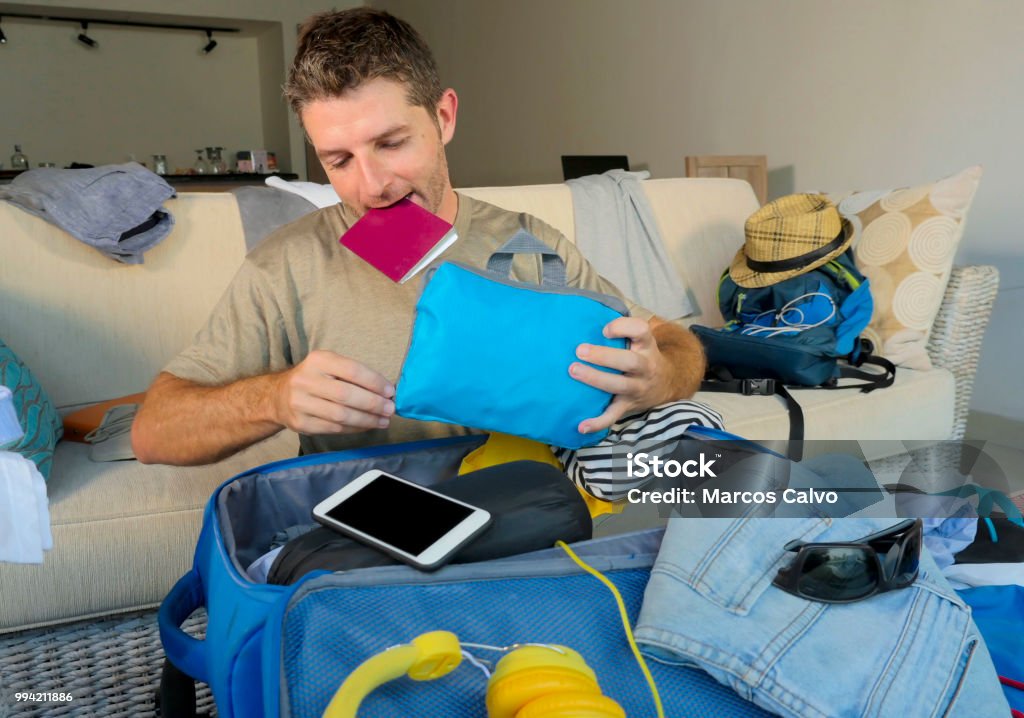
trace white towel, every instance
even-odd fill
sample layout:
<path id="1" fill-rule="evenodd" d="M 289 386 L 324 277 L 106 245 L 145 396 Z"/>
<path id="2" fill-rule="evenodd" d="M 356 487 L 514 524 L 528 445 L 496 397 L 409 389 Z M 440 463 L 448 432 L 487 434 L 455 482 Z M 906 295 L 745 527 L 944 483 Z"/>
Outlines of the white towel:
<path id="1" fill-rule="evenodd" d="M 2 451 L 0 455 L 0 560 L 18 563 L 43 563 L 43 552 L 52 549 L 52 539 L 45 482 L 34 463 L 17 453 Z"/>
<path id="2" fill-rule="evenodd" d="M 265 181 L 266 185 L 302 196 L 318 208 L 325 208 L 342 202 L 330 184 L 323 185 L 311 182 L 297 181 L 288 181 L 276 176 L 269 176 Z"/>

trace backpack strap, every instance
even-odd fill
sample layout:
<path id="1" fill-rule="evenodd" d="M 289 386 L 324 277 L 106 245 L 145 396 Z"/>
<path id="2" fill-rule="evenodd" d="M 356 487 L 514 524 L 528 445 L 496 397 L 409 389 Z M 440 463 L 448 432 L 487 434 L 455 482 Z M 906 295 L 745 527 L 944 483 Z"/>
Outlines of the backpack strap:
<path id="1" fill-rule="evenodd" d="M 785 403 L 790 421 L 788 457 L 795 461 L 802 459 L 805 424 L 801 406 L 782 382 L 772 378 L 736 379 L 726 367 L 716 366 L 709 368 L 706 376 L 701 385 L 701 390 L 716 393 L 730 393 L 748 396 L 777 396 Z M 817 387 L 799 387 L 803 389 L 859 389 L 863 393 L 890 386 L 894 383 L 896 367 L 890 360 L 870 354 L 870 345 L 866 345 L 865 350 L 851 366 L 839 366 L 840 378 L 852 378 L 862 380 L 860 384 L 840 385 L 835 379 Z M 864 364 L 881 367 L 884 372 L 867 371 L 860 369 Z"/>
<path id="2" fill-rule="evenodd" d="M 711 367 L 707 374 L 713 378 L 702 381 L 701 390 L 719 393 L 733 393 L 748 396 L 779 396 L 785 403 L 790 422 L 788 453 L 790 459 L 797 461 L 802 460 L 804 432 L 804 418 L 801 406 L 787 389 L 782 382 L 771 378 L 749 379 L 735 379 L 725 367 Z"/>
<path id="3" fill-rule="evenodd" d="M 855 274 L 845 267 L 837 260 L 834 259 L 817 269 L 824 271 L 831 276 L 839 284 L 843 284 L 852 292 L 856 290 L 862 283 Z"/>
<path id="4" fill-rule="evenodd" d="M 864 353 L 850 366 L 840 366 L 840 378 L 853 378 L 861 380 L 865 383 L 842 386 L 834 384 L 823 387 L 830 389 L 844 389 L 859 388 L 862 393 L 868 393 L 876 389 L 890 386 L 894 383 L 896 368 L 892 362 L 882 357 L 868 353 Z M 858 368 L 866 364 L 881 367 L 884 372 L 865 371 Z"/>

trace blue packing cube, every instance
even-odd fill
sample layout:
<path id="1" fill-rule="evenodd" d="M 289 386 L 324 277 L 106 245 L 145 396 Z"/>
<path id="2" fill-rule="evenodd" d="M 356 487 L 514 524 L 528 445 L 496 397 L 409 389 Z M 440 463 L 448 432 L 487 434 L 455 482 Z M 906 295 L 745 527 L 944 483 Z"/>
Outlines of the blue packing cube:
<path id="1" fill-rule="evenodd" d="M 626 339 L 608 339 L 601 333 L 607 323 L 629 313 L 618 298 L 565 286 L 565 267 L 554 250 L 522 230 L 493 255 L 486 271 L 446 261 L 432 271 L 418 302 L 411 341 L 396 388 L 396 413 L 407 418 L 451 423 L 524 437 L 567 449 L 598 444 L 608 432 L 578 433 L 579 422 L 603 414 L 613 396 L 574 379 L 568 372 L 581 343 L 626 349 Z M 541 254 L 544 264 L 543 285 L 513 281 L 507 277 L 512 254 Z"/>

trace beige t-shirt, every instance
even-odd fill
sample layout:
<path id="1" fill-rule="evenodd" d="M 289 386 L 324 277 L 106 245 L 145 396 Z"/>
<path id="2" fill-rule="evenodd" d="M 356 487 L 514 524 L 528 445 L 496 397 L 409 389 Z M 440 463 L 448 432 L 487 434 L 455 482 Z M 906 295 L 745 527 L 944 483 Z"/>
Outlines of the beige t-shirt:
<path id="1" fill-rule="evenodd" d="M 283 370 L 301 362 L 311 350 L 328 350 L 357 360 L 396 383 L 408 346 L 417 300 L 423 286 L 422 274 L 399 286 L 342 245 L 337 240 L 358 218 L 338 204 L 309 214 L 268 237 L 245 261 L 192 345 L 170 362 L 163 370 L 203 385 L 223 385 L 242 378 Z M 484 267 L 490 255 L 519 229 L 521 215 L 460 194 L 455 226 L 459 237 L 439 258 Z M 393 417 L 389 429 L 342 435 L 301 436 L 303 454 L 471 433 L 466 427 Z M 568 285 L 622 297 L 618 289 L 599 275 L 561 233 L 538 219 L 525 215 L 526 230 L 554 248 L 565 262 Z M 537 256 L 517 256 L 511 274 L 520 281 L 539 282 L 541 262 Z M 626 300 L 632 315 L 649 318 L 651 313 Z"/>

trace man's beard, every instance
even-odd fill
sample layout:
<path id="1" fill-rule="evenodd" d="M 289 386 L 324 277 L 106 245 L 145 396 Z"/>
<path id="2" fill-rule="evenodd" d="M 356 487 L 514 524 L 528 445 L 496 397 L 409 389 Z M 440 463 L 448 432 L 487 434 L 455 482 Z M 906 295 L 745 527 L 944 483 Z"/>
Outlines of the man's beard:
<path id="1" fill-rule="evenodd" d="M 439 212 L 444 199 L 445 193 L 448 183 L 448 168 L 443 144 L 439 143 L 438 147 L 436 168 L 433 174 L 428 178 L 426 187 L 421 192 L 417 192 L 423 200 L 428 210 L 435 214 Z"/>
<path id="2" fill-rule="evenodd" d="M 417 195 L 425 208 L 434 214 L 438 214 L 443 203 L 448 183 L 448 168 L 443 144 L 438 144 L 437 160 L 433 174 L 427 178 L 424 185 L 420 187 L 415 186 L 406 188 L 402 194 L 389 193 L 376 199 L 370 207 L 361 207 L 360 216 L 364 214 L 371 208 L 382 208 L 390 206 L 411 194 Z"/>

